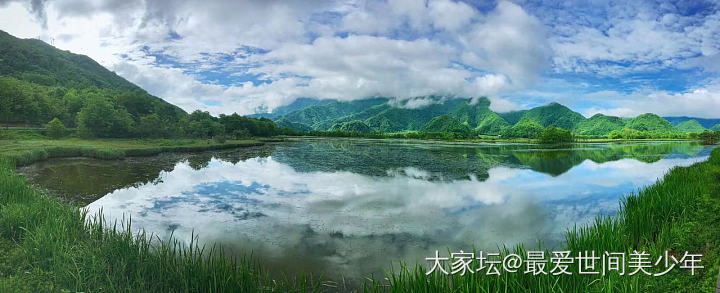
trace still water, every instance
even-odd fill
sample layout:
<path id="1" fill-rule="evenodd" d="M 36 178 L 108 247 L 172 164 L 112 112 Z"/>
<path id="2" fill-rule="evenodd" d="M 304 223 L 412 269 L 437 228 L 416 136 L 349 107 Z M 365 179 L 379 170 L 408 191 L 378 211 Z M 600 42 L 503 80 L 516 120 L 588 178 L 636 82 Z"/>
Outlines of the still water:
<path id="1" fill-rule="evenodd" d="M 613 215 L 616 211 L 621 197 L 655 181 L 673 166 L 685 166 L 708 158 L 711 148 L 688 142 L 613 144 L 586 144 L 560 149 L 546 149 L 535 145 L 499 144 L 453 144 L 343 139 L 298 139 L 259 147 L 197 154 L 166 154 L 149 158 L 130 158 L 120 161 L 101 161 L 89 159 L 55 159 L 19 169 L 32 183 L 96 213 L 101 209 L 108 220 L 132 218 L 133 224 L 164 239 L 172 237 L 189 242 L 193 232 L 204 243 L 219 243 L 228 251 L 255 255 L 267 266 L 277 271 L 323 273 L 326 279 L 356 281 L 371 274 L 378 276 L 394 262 L 422 263 L 437 250 L 481 250 L 496 252 L 498 245 L 512 246 L 522 243 L 534 248 L 539 241 L 551 248 L 562 242 L 566 228 L 587 223 L 597 215 Z"/>

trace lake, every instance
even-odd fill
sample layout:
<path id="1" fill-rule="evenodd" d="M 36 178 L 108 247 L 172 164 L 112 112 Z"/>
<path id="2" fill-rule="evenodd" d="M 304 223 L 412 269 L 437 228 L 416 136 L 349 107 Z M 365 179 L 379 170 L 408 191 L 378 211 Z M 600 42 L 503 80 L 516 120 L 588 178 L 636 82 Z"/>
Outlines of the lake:
<path id="1" fill-rule="evenodd" d="M 336 139 L 291 139 L 285 142 L 243 149 L 193 154 L 164 154 L 153 157 L 108 161 L 75 158 L 49 160 L 18 169 L 32 184 L 88 209 L 91 214 L 101 210 L 109 221 L 132 218 L 133 225 L 166 240 L 172 237 L 188 243 L 194 234 L 204 243 L 217 243 L 230 252 L 253 255 L 274 271 L 324 273 L 326 279 L 353 283 L 370 274 L 380 277 L 392 262 L 422 263 L 437 250 L 467 251 L 474 248 L 496 253 L 498 245 L 514 246 L 521 243 L 533 248 L 540 242 L 551 248 L 560 244 L 567 228 L 587 223 L 598 215 L 614 215 L 621 197 L 655 181 L 674 166 L 686 166 L 708 158 L 711 148 L 690 142 L 659 142 L 608 144 L 580 144 L 564 148 L 546 148 L 535 145 L 511 144 L 454 144 L 393 140 Z"/>

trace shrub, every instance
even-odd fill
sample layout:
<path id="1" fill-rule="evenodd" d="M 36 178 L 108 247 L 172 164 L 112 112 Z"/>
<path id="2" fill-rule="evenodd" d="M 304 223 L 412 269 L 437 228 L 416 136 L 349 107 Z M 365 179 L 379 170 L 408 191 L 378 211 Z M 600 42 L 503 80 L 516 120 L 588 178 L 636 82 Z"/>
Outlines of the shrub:
<path id="1" fill-rule="evenodd" d="M 539 142 L 545 144 L 552 144 L 572 142 L 573 141 L 573 137 L 570 131 L 559 128 L 553 127 L 555 126 L 551 126 L 546 128 L 542 131 L 540 135 Z"/>
<path id="2" fill-rule="evenodd" d="M 48 136 L 55 139 L 61 138 L 67 134 L 67 129 L 65 126 L 58 118 L 54 118 L 54 119 L 47 123 L 45 127 L 45 131 Z"/>
<path id="3" fill-rule="evenodd" d="M 227 140 L 225 135 L 215 135 L 213 138 L 213 140 L 214 142 L 222 144 L 226 142 L 226 140 Z"/>
<path id="4" fill-rule="evenodd" d="M 710 145 L 717 144 L 720 139 L 720 136 L 718 132 L 706 131 L 699 135 L 701 139 L 703 144 Z"/>

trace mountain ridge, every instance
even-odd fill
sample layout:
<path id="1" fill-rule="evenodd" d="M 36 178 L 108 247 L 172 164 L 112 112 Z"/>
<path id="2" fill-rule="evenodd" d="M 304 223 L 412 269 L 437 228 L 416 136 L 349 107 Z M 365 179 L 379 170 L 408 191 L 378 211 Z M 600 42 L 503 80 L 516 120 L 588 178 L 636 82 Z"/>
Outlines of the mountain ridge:
<path id="1" fill-rule="evenodd" d="M 102 66 L 88 56 L 73 53 L 58 49 L 40 40 L 34 39 L 20 39 L 0 30 L 0 99 L 0 122 L 9 123 L 42 125 L 56 117 L 66 125 L 74 128 L 79 110 L 91 100 L 102 99 L 112 103 L 112 107 L 122 115 L 127 112 L 137 123 L 142 116 L 154 114 L 162 121 L 173 123 L 188 115 L 184 110 L 158 97 L 151 95 L 143 89 Z"/>
<path id="2" fill-rule="evenodd" d="M 333 125 L 353 121 L 361 121 L 376 132 L 402 132 L 449 127 L 454 129 L 452 125 L 437 126 L 441 122 L 455 124 L 450 119 L 437 120 L 432 127 L 424 127 L 435 118 L 446 115 L 465 125 L 477 134 L 484 135 L 498 135 L 504 133 L 512 133 L 511 129 L 521 121 L 525 121 L 519 131 L 516 127 L 516 132 L 527 132 L 536 133 L 537 127 L 547 127 L 552 126 L 572 131 L 576 135 L 592 137 L 605 137 L 613 131 L 627 130 L 654 134 L 665 133 L 697 133 L 699 129 L 696 125 L 678 127 L 662 117 L 649 113 L 627 118 L 598 114 L 588 118 L 557 102 L 553 102 L 529 109 L 500 113 L 489 110 L 490 102 L 486 97 L 445 99 L 431 96 L 435 103 L 416 109 L 403 108 L 391 105 L 392 98 L 373 98 L 372 106 L 367 108 L 359 107 L 357 101 L 345 102 L 335 101 L 322 104 L 316 103 L 311 106 L 294 110 L 273 120 L 304 124 L 304 130 L 329 131 Z M 312 124 L 306 125 L 299 117 L 308 117 L 312 117 Z M 344 116 L 335 114 L 335 108 L 345 108 Z"/>

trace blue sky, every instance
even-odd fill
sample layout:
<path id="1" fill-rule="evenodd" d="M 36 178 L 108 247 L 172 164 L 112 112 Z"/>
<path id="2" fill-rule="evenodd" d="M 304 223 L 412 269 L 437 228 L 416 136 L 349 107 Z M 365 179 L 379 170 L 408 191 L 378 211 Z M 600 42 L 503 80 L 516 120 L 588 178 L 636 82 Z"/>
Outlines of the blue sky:
<path id="1" fill-rule="evenodd" d="M 86 2 L 71 0 L 22 1 L 0 0 L 0 29 L 20 37 L 39 38 L 76 53 L 85 54 L 152 93 L 190 111 L 197 109 L 208 110 L 215 114 L 236 112 L 246 114 L 287 104 L 300 97 L 353 100 L 377 96 L 393 97 L 399 100 L 414 100 L 427 95 L 454 97 L 489 96 L 496 111 L 521 109 L 558 101 L 587 116 L 600 112 L 622 116 L 632 116 L 646 112 L 716 118 L 720 108 L 720 10 L 718 1 L 630 1 L 621 4 L 610 1 L 477 1 L 371 0 L 333 1 L 177 1 L 109 0 Z"/>

